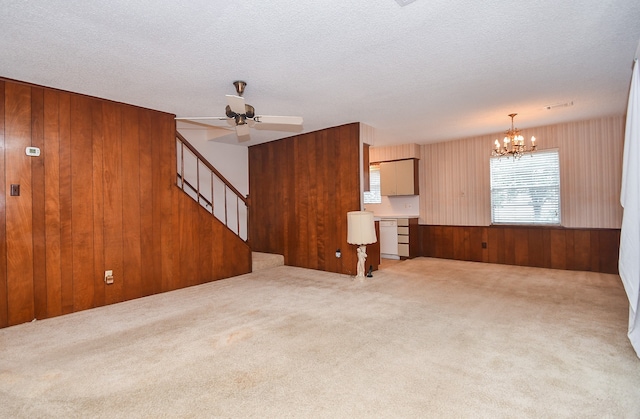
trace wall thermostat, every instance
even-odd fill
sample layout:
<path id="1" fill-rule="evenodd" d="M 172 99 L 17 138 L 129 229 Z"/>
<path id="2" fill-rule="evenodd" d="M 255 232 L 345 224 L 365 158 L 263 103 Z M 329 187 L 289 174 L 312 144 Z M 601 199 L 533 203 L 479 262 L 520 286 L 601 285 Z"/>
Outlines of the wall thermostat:
<path id="1" fill-rule="evenodd" d="M 27 147 L 25 151 L 27 156 L 40 156 L 40 149 L 37 147 Z"/>

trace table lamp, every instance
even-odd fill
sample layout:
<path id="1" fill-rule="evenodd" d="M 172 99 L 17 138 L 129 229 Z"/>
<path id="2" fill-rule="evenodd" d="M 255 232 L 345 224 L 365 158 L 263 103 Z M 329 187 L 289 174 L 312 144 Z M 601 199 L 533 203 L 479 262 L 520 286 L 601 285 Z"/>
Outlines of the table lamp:
<path id="1" fill-rule="evenodd" d="M 357 265 L 357 274 L 355 278 L 362 281 L 364 278 L 366 254 L 366 245 L 377 242 L 375 230 L 374 217 L 373 212 L 363 211 L 352 211 L 347 213 L 348 233 L 347 242 L 358 246 L 357 253 L 358 260 Z"/>

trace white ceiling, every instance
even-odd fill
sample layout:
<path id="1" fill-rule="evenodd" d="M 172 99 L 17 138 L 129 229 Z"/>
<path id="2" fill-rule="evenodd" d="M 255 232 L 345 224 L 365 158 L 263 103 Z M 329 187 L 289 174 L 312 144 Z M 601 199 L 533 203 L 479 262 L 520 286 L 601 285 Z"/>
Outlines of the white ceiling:
<path id="1" fill-rule="evenodd" d="M 181 2 L 161 0 L 0 0 L 0 76 L 138 105 L 183 116 L 224 114 L 225 94 L 234 94 L 233 80 L 246 80 L 245 99 L 259 114 L 304 116 L 303 133 L 351 122 L 362 122 L 376 128 L 375 145 L 435 142 L 504 131 L 511 124 L 507 114 L 517 112 L 516 127 L 523 128 L 625 113 L 632 66 L 640 38 L 640 0 L 564 0 L 513 1 L 501 0 L 418 0 L 401 8 L 395 0 L 251 1 L 190 0 Z M 293 135 L 289 132 L 252 130 L 249 145 Z M 226 135 L 215 141 L 236 143 L 234 131 L 220 131 Z M 574 101 L 574 106 L 545 110 L 545 106 Z"/>

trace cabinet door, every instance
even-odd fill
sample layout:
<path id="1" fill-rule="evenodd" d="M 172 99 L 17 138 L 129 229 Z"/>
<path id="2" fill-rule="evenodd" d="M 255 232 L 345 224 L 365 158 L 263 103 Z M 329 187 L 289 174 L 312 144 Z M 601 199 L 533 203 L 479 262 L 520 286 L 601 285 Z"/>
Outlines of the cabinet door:
<path id="1" fill-rule="evenodd" d="M 396 170 L 396 180 L 397 184 L 396 189 L 396 195 L 415 195 L 414 174 L 414 162 L 413 158 L 408 160 L 401 160 L 395 162 Z"/>
<path id="2" fill-rule="evenodd" d="M 398 256 L 399 256 L 407 258 L 410 256 L 409 249 L 409 244 L 398 244 Z"/>
<path id="3" fill-rule="evenodd" d="M 380 192 L 382 196 L 391 196 L 396 195 L 396 167 L 395 162 L 381 162 L 380 165 Z"/>

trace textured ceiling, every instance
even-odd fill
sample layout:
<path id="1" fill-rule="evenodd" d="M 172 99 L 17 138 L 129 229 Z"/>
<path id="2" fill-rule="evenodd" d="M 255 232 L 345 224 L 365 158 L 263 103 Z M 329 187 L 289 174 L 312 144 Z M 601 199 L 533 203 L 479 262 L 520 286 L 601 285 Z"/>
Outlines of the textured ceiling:
<path id="1" fill-rule="evenodd" d="M 159 0 L 116 0 L 104 1 L 70 0 L 0 0 L 0 76 L 129 103 L 183 116 L 224 114 L 225 94 L 234 94 L 233 80 L 242 79 L 248 83 L 244 97 L 260 114 L 304 116 L 303 133 L 351 122 L 362 122 L 376 128 L 376 145 L 437 142 L 477 135 L 499 133 L 509 127 L 508 113 L 517 112 L 516 127 L 524 128 L 609 115 L 624 115 L 634 56 L 640 39 L 640 0 L 548 0 L 521 2 L 502 0 L 418 0 L 401 8 L 395 0 L 305 1 L 294 0 L 246 1 L 192 0 L 183 2 Z M 248 145 L 293 135 L 289 132 L 253 130 Z M 234 131 L 217 130 L 224 135 L 215 141 L 237 143 Z M 572 101 L 575 105 L 547 110 L 545 106 Z"/>

